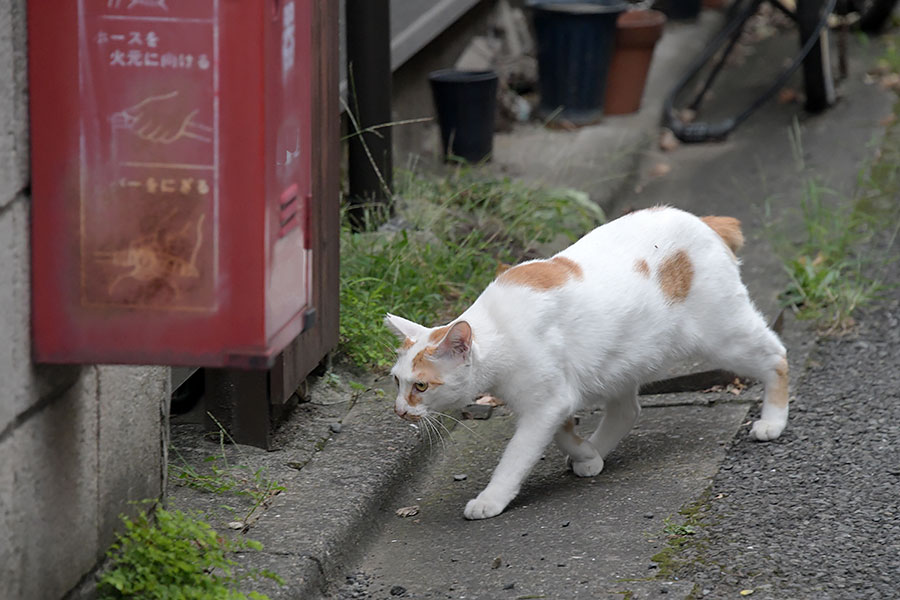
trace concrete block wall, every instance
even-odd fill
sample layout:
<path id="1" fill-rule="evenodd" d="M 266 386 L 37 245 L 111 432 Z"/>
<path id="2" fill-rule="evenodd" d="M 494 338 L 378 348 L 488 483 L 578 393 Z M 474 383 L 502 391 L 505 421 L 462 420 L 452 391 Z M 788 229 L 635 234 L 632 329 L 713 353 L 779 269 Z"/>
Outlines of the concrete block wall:
<path id="1" fill-rule="evenodd" d="M 27 59 L 25 0 L 0 0 L 0 598 L 14 600 L 51 600 L 64 597 L 102 558 L 119 524 L 118 514 L 135 510 L 130 501 L 161 497 L 164 489 L 166 410 L 169 396 L 169 368 L 157 367 L 69 366 L 33 365 L 30 359 L 29 180 L 28 160 Z"/>

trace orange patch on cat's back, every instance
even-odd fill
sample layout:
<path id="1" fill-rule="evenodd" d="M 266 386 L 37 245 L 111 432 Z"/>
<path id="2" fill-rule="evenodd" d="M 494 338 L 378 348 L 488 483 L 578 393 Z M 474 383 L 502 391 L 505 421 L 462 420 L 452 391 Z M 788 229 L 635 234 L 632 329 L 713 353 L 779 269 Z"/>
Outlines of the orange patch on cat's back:
<path id="1" fill-rule="evenodd" d="M 565 257 L 558 256 L 548 260 L 531 262 L 515 266 L 501 274 L 497 281 L 502 283 L 520 285 L 541 291 L 545 291 L 560 287 L 572 279 L 583 280 L 583 270 L 577 263 Z"/>
<path id="2" fill-rule="evenodd" d="M 685 250 L 678 250 L 668 257 L 661 263 L 657 276 L 657 280 L 664 295 L 671 303 L 683 302 L 687 297 L 691 288 L 694 272 L 694 268 L 689 256 Z"/>
<path id="3" fill-rule="evenodd" d="M 645 278 L 650 278 L 650 268 L 648 262 L 644 259 L 636 259 L 634 265 L 634 270 L 639 274 Z"/>
<path id="4" fill-rule="evenodd" d="M 744 238 L 741 229 L 741 224 L 739 220 L 733 217 L 711 216 L 705 216 L 700 219 L 718 234 L 728 248 L 735 254 L 741 249 L 744 243 Z"/>

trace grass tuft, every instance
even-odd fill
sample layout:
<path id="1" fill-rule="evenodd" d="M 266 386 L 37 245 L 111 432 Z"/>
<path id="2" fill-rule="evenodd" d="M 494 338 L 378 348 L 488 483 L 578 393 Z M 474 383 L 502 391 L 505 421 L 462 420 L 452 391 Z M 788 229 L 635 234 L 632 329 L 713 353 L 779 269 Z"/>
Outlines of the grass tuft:
<path id="1" fill-rule="evenodd" d="M 397 341 L 382 323 L 385 313 L 391 312 L 425 325 L 447 322 L 473 302 L 494 276 L 499 265 L 539 257 L 565 246 L 604 221 L 603 213 L 584 193 L 567 189 L 545 189 L 506 179 L 486 179 L 465 168 L 441 178 L 427 178 L 408 172 L 396 175 L 398 191 L 391 207 L 373 207 L 371 223 L 381 222 L 378 211 L 395 215 L 390 227 L 382 227 L 380 231 L 352 232 L 348 223 L 343 227 L 341 241 L 341 319 L 339 352 L 360 367 L 388 367 Z"/>
<path id="2" fill-rule="evenodd" d="M 265 570 L 237 573 L 235 562 L 228 556 L 236 552 L 262 550 L 259 542 L 241 539 L 232 540 L 221 536 L 205 522 L 180 511 L 171 512 L 158 507 L 152 517 L 142 510 L 134 520 L 122 516 L 125 530 L 109 550 L 110 568 L 102 575 L 98 584 L 98 593 L 101 600 L 115 600 L 129 598 L 140 598 L 148 600 L 168 600 L 177 598 L 187 600 L 262 600 L 267 597 L 257 592 L 242 593 L 237 588 L 243 580 L 266 578 L 282 584 L 282 580 L 275 574 Z"/>

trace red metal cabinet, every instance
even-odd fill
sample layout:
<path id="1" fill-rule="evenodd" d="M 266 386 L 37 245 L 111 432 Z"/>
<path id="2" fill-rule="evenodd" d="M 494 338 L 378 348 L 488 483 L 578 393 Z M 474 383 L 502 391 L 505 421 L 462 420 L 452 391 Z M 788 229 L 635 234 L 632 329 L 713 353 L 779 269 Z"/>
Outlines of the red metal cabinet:
<path id="1" fill-rule="evenodd" d="M 313 150 L 311 79 L 315 67 L 312 41 L 313 0 L 29 0 L 29 62 L 32 144 L 32 301 L 33 349 L 35 361 L 263 367 L 313 321 L 313 249 L 309 224 L 313 205 L 311 173 Z"/>

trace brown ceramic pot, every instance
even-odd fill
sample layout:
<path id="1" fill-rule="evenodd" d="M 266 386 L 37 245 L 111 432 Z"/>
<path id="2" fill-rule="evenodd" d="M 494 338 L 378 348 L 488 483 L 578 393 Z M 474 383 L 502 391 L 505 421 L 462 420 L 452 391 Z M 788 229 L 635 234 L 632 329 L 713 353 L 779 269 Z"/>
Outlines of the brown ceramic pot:
<path id="1" fill-rule="evenodd" d="M 604 113 L 610 115 L 632 113 L 639 109 L 655 46 L 662 33 L 667 18 L 662 12 L 654 10 L 637 10 L 621 13 L 617 20 L 615 47 L 609 68 L 604 107 Z"/>

